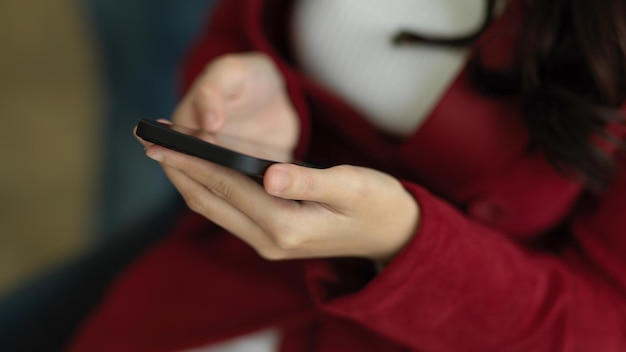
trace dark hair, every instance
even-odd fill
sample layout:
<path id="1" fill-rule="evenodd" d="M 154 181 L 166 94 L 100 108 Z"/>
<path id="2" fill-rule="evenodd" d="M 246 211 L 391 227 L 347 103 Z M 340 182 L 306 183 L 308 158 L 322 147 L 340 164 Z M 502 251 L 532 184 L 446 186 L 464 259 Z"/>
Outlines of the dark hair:
<path id="1" fill-rule="evenodd" d="M 541 151 L 556 169 L 566 174 L 576 176 L 594 190 L 606 187 L 614 170 L 614 158 L 602 146 L 621 147 L 621 142 L 607 132 L 607 124 L 623 122 L 619 109 L 626 95 L 626 4 L 621 0 L 522 0 L 525 11 L 524 28 L 518 45 L 519 55 L 511 67 L 504 70 L 485 67 L 480 58 L 480 47 L 468 66 L 472 80 L 479 89 L 488 95 L 520 95 L 523 108 L 523 116 L 530 135 L 532 148 Z M 394 38 L 397 44 L 402 41 L 430 42 L 422 36 L 403 34 Z M 495 0 L 487 0 L 486 11 L 492 11 Z"/>
<path id="2" fill-rule="evenodd" d="M 497 78 L 498 73 L 491 73 L 495 86 L 489 87 L 490 79 L 475 79 L 476 83 L 494 93 L 503 80 L 518 85 L 522 100 L 524 119 L 532 140 L 533 146 L 542 151 L 548 160 L 560 171 L 576 175 L 592 188 L 605 188 L 614 169 L 613 157 L 599 146 L 604 142 L 619 148 L 621 143 L 607 132 L 607 124 L 621 121 L 619 109 L 626 95 L 626 16 L 625 7 L 622 0 L 528 0 L 524 3 L 526 16 L 523 33 L 519 45 L 519 60 L 506 77 Z M 471 65 L 487 77 L 491 74 L 476 65 Z"/>

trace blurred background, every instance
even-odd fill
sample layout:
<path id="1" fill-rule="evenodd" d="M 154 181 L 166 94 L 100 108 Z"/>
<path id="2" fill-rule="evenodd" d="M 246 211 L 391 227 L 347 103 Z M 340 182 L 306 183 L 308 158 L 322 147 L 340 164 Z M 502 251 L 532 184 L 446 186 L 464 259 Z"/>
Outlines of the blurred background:
<path id="1" fill-rule="evenodd" d="M 3 121 L 0 130 L 0 297 L 43 270 L 85 249 L 94 238 L 90 235 L 99 179 L 97 173 L 101 165 L 103 135 L 96 130 L 102 124 L 103 88 L 99 70 L 101 62 L 97 55 L 93 30 L 79 7 L 69 1 L 57 0 L 38 1 L 4 0 L 0 2 L 0 117 Z"/>
<path id="2" fill-rule="evenodd" d="M 48 0 L 1 0 L 0 5 L 0 117 L 3 123 L 0 128 L 0 316 L 3 301 L 13 308 L 25 297 L 21 292 L 67 262 L 84 255 L 145 219 L 169 202 L 175 194 L 156 164 L 145 158 L 141 147 L 130 134 L 138 118 L 169 117 L 178 96 L 177 78 L 178 64 L 198 32 L 213 2 L 209 0 Z"/>

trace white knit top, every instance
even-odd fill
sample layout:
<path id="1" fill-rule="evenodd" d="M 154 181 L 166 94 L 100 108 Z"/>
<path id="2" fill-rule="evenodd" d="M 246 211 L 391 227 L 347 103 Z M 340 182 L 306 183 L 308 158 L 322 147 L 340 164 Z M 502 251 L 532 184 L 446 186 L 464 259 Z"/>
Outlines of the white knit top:
<path id="1" fill-rule="evenodd" d="M 417 44 L 396 47 L 390 42 L 393 35 L 402 30 L 447 37 L 458 37 L 472 33 L 481 27 L 485 16 L 484 10 L 485 0 L 299 0 L 295 6 L 292 24 L 292 36 L 297 60 L 311 77 L 351 104 L 367 117 L 376 126 L 390 133 L 401 135 L 411 134 L 420 125 L 463 66 L 466 60 L 468 49 L 443 48 Z"/>

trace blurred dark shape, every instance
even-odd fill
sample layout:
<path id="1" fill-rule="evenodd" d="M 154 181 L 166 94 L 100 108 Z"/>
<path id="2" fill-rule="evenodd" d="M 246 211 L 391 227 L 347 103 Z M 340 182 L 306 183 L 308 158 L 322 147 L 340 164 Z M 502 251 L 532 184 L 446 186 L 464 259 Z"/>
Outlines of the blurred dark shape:
<path id="1" fill-rule="evenodd" d="M 103 289 L 129 261 L 147 246 L 160 238 L 182 204 L 158 165 L 146 157 L 141 146 L 132 135 L 132 129 L 140 118 L 169 118 L 179 97 L 178 68 L 183 56 L 216 0 L 88 0 L 84 4 L 91 19 L 99 42 L 97 57 L 101 59 L 105 108 L 101 130 L 103 143 L 98 150 L 104 151 L 100 182 L 101 186 L 97 209 L 95 246 L 85 254 L 38 277 L 0 300 L 0 350 L 5 351 L 60 350 L 85 315 L 97 301 Z"/>
<path id="2" fill-rule="evenodd" d="M 157 211 L 175 196 L 174 190 L 157 164 L 147 159 L 140 144 L 132 137 L 132 129 L 140 118 L 169 118 L 179 97 L 178 68 L 182 57 L 193 41 L 215 0 L 189 0 L 185 1 L 165 0 L 88 0 L 89 9 L 100 43 L 100 56 L 102 60 L 105 102 L 105 115 L 103 129 L 104 143 L 101 149 L 105 151 L 98 213 L 95 218 L 99 240 L 104 240 L 131 227 Z"/>

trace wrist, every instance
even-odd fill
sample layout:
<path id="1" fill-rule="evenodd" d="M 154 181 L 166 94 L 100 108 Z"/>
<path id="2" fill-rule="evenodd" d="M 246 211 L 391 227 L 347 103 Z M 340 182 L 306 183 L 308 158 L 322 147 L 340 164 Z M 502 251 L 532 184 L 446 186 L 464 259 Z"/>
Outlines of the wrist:
<path id="1" fill-rule="evenodd" d="M 377 268 L 380 271 L 396 257 L 416 235 L 419 224 L 420 216 L 420 210 L 416 199 L 407 191 L 403 188 L 404 196 L 397 207 L 398 213 L 397 218 L 393 222 L 394 226 L 390 227 L 389 232 L 387 232 L 384 241 L 388 245 L 379 247 L 369 258 L 374 261 Z"/>

